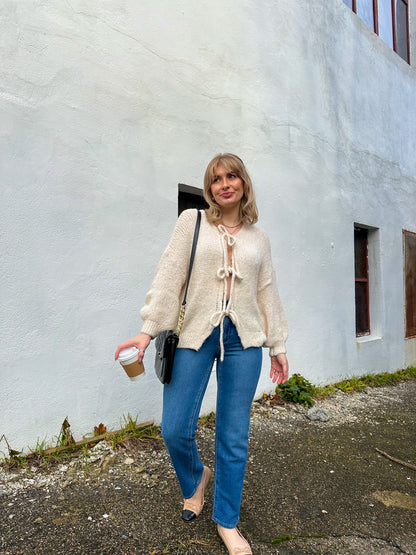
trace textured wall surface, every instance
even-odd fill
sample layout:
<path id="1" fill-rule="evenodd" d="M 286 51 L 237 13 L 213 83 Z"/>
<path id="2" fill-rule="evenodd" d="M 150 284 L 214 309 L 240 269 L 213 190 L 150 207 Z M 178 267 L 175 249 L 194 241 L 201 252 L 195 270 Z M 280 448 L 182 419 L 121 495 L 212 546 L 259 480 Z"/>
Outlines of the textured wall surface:
<path id="1" fill-rule="evenodd" d="M 262 227 L 270 234 L 281 295 L 289 321 L 288 355 L 292 369 L 321 384 L 352 373 L 397 369 L 416 361 L 415 339 L 404 341 L 402 228 L 416 232 L 416 116 L 415 101 L 416 73 L 339 0 L 306 2 L 236 0 L 225 4 L 217 0 L 190 2 L 106 0 L 96 3 L 1 0 L 0 7 L 1 80 L 0 101 L 0 165 L 2 188 L 1 356 L 0 429 L 15 449 L 33 447 L 39 438 L 50 443 L 67 415 L 76 439 L 100 422 L 117 429 L 123 414 L 137 416 L 139 421 L 160 418 L 162 388 L 152 373 L 152 348 L 146 356 L 147 376 L 140 382 L 130 383 L 113 357 L 116 345 L 140 331 L 139 311 L 159 258 L 177 217 L 177 183 L 201 187 L 205 165 L 219 151 L 234 151 L 245 160 L 256 187 Z M 353 222 L 376 227 L 374 257 L 375 326 L 371 337 L 355 341 L 353 239 Z M 265 351 L 265 365 L 257 394 L 272 390 Z M 214 375 L 202 410 L 215 409 Z"/>

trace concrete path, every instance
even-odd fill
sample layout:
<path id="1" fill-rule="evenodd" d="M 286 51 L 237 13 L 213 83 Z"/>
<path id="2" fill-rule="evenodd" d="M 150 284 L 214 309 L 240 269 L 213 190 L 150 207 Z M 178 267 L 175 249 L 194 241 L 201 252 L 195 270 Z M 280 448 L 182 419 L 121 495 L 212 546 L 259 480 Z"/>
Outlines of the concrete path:
<path id="1" fill-rule="evenodd" d="M 416 471 L 390 460 L 376 452 L 375 448 L 416 466 L 416 381 L 394 387 L 374 389 L 351 395 L 341 394 L 317 404 L 329 412 L 328 422 L 313 422 L 307 419 L 304 409 L 294 405 L 282 407 L 254 402 L 249 455 L 241 514 L 240 528 L 251 543 L 254 554 L 292 554 L 301 555 L 324 554 L 416 554 Z M 89 453 L 58 464 L 45 475 L 42 469 L 32 468 L 31 475 L 17 475 L 12 479 L 0 470 L 0 554 L 7 554 L 202 554 L 218 555 L 226 553 L 210 518 L 212 509 L 212 485 L 207 489 L 205 510 L 196 521 L 186 524 L 180 520 L 181 504 L 180 493 L 162 441 L 158 440 L 149 444 L 131 442 L 115 453 L 103 442 Z M 201 455 L 205 463 L 213 465 L 214 429 L 208 424 L 198 432 Z"/>

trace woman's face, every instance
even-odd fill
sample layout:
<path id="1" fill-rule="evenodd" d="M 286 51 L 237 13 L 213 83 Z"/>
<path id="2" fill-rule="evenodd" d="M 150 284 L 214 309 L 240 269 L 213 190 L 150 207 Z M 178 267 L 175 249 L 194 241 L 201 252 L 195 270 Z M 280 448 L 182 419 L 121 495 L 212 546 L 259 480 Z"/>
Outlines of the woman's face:
<path id="1" fill-rule="evenodd" d="M 240 203 L 244 193 L 244 185 L 242 179 L 232 172 L 227 170 L 220 162 L 216 168 L 215 174 L 211 188 L 211 193 L 217 204 L 223 208 L 232 208 Z"/>

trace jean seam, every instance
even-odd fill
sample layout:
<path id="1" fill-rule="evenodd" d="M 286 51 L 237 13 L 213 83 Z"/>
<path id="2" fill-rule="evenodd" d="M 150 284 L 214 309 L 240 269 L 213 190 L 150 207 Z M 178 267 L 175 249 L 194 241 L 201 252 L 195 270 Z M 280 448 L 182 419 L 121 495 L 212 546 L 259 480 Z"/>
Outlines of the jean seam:
<path id="1" fill-rule="evenodd" d="M 218 429 L 216 429 L 215 436 L 215 468 L 214 481 L 213 504 L 213 511 L 212 520 L 216 523 L 223 527 L 232 529 L 239 523 L 239 518 L 235 523 L 231 524 L 227 522 L 221 520 L 214 516 L 217 509 L 216 504 L 217 496 L 217 492 L 220 474 L 220 466 L 218 463 L 218 457 L 219 453 L 218 444 Z M 221 383 L 222 378 L 221 367 L 221 363 L 217 363 L 217 386 L 218 390 L 217 401 L 217 417 L 218 415 L 218 409 L 221 405 L 221 390 L 222 392 Z"/>
<path id="2" fill-rule="evenodd" d="M 217 493 L 219 477 L 220 471 L 219 473 L 218 454 L 218 429 L 217 427 L 218 409 L 220 407 L 221 395 L 221 381 L 222 377 L 221 370 L 221 362 L 217 360 L 217 410 L 216 419 L 215 442 L 215 468 L 214 480 L 213 503 L 213 519 L 215 522 L 214 515 L 216 509 L 216 505 Z"/>
<path id="3" fill-rule="evenodd" d="M 188 430 L 188 437 L 191 437 L 194 421 L 195 415 L 197 411 L 197 407 L 199 406 L 199 402 L 208 382 L 212 367 L 212 363 L 211 366 L 209 364 L 208 366 L 206 374 L 199 391 L 198 396 L 194 405 L 194 409 L 192 414 L 192 418 L 190 420 L 190 424 Z M 191 442 L 189 442 L 190 462 L 190 474 L 193 481 L 195 485 L 194 490 L 190 497 L 194 495 L 198 487 L 199 483 L 196 485 L 193 472 L 194 461 Z"/>

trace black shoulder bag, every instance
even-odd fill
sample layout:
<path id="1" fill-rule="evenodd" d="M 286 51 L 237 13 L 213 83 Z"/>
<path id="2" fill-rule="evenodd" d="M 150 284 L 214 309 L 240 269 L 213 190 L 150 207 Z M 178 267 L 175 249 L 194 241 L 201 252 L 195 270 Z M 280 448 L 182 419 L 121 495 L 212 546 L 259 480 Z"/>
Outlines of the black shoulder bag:
<path id="1" fill-rule="evenodd" d="M 176 331 L 169 330 L 159 333 L 155 340 L 156 353 L 155 360 L 155 371 L 158 378 L 162 384 L 169 384 L 171 380 L 174 358 L 179 339 L 179 336 L 183 322 L 185 313 L 187 293 L 193 265 L 194 259 L 199 233 L 201 217 L 201 212 L 198 210 L 191 252 L 189 268 L 184 296 L 179 315 Z"/>

